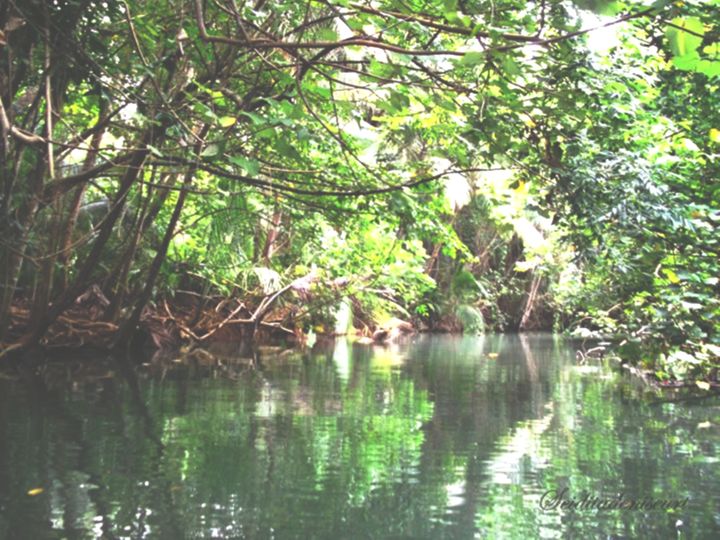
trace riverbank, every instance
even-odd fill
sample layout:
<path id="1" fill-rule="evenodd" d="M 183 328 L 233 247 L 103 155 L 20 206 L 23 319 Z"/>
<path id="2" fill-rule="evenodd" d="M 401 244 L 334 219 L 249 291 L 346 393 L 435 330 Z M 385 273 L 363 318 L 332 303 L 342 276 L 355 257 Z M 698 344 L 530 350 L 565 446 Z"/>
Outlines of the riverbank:
<path id="1" fill-rule="evenodd" d="M 261 354 L 292 354 L 298 350 L 311 350 L 317 341 L 321 348 L 341 336 L 321 327 L 307 334 L 292 317 L 298 306 L 285 306 L 267 310 L 259 321 L 254 315 L 262 305 L 262 300 L 252 310 L 238 300 L 216 297 L 201 298 L 193 292 L 190 301 L 164 299 L 144 309 L 136 332 L 128 342 L 116 342 L 122 325 L 102 320 L 103 301 L 87 294 L 51 326 L 46 337 L 27 355 L 28 349 L 16 346 L 29 323 L 29 310 L 22 306 L 13 306 L 10 336 L 18 341 L 2 347 L 0 355 L 14 358 L 14 362 L 0 366 L 7 375 L 29 358 L 31 366 L 43 366 L 51 359 L 53 364 L 84 365 L 84 360 L 110 355 L 116 358 L 131 351 L 150 360 L 136 363 L 152 371 L 170 372 L 192 370 L 233 378 L 247 369 L 258 364 Z M 715 394 L 720 392 L 720 382 L 713 380 L 660 380 L 652 370 L 630 364 L 613 355 L 613 347 L 607 342 L 598 343 L 568 338 L 578 366 L 609 361 L 628 376 L 655 391 L 687 394 Z M 415 333 L 462 335 L 462 328 L 455 332 L 435 331 L 397 319 L 391 319 L 384 324 L 365 325 L 361 330 L 350 326 L 349 339 L 361 345 L 385 345 Z M 86 379 L 85 368 L 76 370 L 65 374 L 72 378 Z M 89 378 L 95 377 L 97 369 L 91 368 Z"/>
<path id="2" fill-rule="evenodd" d="M 90 292 L 84 295 L 51 325 L 36 345 L 49 349 L 60 349 L 90 347 L 109 349 L 129 345 L 130 340 L 159 349 L 174 349 L 188 343 L 207 344 L 216 340 L 223 341 L 245 340 L 253 338 L 259 342 L 279 336 L 295 341 L 303 339 L 297 328 L 286 328 L 283 310 L 262 311 L 262 302 L 252 311 L 244 303 L 233 299 L 212 297 L 200 298 L 196 301 L 179 298 L 173 300 L 165 298 L 144 307 L 135 331 L 127 342 L 117 342 L 123 327 L 123 320 L 108 321 L 106 315 L 107 300 L 99 294 Z M 20 303 L 11 308 L 11 321 L 3 349 L 15 350 L 24 348 L 23 338 L 32 326 L 30 306 Z"/>

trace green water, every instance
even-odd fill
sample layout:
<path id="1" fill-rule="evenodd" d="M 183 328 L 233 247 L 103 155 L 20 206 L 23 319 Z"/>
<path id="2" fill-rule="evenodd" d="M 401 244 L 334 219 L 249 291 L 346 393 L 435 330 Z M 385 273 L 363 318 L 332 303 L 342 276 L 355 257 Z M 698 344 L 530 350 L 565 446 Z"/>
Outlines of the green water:
<path id="1" fill-rule="evenodd" d="M 128 373 L 113 365 L 51 365 L 17 379 L 0 378 L 0 539 L 87 538 L 653 538 L 720 538 L 720 399 L 684 399 L 669 403 L 606 368 L 575 365 L 573 349 L 550 335 L 473 337 L 417 337 L 408 343 L 384 348 L 337 343 L 306 353 L 263 355 L 255 369 L 244 360 L 224 356 L 221 367 L 150 366 Z M 552 507 L 559 491 L 565 500 L 592 496 L 608 499 L 683 499 L 684 505 L 668 509 L 644 510 Z"/>

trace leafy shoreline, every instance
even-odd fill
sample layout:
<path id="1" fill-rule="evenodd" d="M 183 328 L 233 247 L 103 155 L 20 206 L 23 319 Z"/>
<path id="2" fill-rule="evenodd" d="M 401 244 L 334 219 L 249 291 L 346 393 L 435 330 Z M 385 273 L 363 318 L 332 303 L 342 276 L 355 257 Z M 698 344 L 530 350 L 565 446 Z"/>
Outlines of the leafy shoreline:
<path id="1" fill-rule="evenodd" d="M 411 320 L 419 327 L 450 332 L 553 330 L 578 336 L 627 335 L 615 354 L 664 381 L 718 382 L 720 362 L 720 109 L 716 106 L 720 80 L 720 0 L 673 2 L 557 0 L 499 2 L 362 0 L 203 1 L 45 2 L 30 0 L 0 8 L 0 342 L 6 351 L 89 341 L 125 343 L 143 327 L 160 344 L 243 326 L 243 337 L 254 341 L 265 330 L 303 337 L 353 325 L 367 336 L 390 319 Z M 338 323 L 340 310 L 353 315 Z"/>

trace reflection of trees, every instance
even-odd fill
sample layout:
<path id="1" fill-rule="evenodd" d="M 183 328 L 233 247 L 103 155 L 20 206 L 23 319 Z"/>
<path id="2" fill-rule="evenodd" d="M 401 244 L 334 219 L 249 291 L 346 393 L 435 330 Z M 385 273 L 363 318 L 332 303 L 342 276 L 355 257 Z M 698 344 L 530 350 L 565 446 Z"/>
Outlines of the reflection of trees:
<path id="1" fill-rule="evenodd" d="M 489 482 L 486 487 L 485 504 L 476 517 L 478 525 L 491 537 L 501 537 L 510 534 L 528 537 L 630 537 L 634 538 L 715 537 L 720 530 L 717 511 L 720 494 L 710 486 L 717 485 L 720 471 L 712 465 L 714 457 L 704 466 L 701 456 L 716 456 L 720 445 L 718 438 L 703 449 L 693 441 L 698 434 L 692 432 L 699 419 L 708 417 L 708 409 L 655 409 L 642 400 L 642 396 L 599 368 L 580 370 L 566 363 L 552 392 L 552 413 L 548 412 L 546 419 L 521 423 L 502 443 L 503 451 L 494 454 L 489 469 L 501 469 L 504 461 L 512 471 L 512 463 L 521 464 L 518 458 L 519 448 L 525 445 L 531 448 L 526 453 L 534 458 L 524 464 L 526 478 L 521 482 Z M 647 497 L 661 499 L 690 497 L 692 502 L 687 511 L 630 512 L 614 511 L 540 512 L 537 505 L 544 491 L 564 489 L 579 499 L 585 492 L 595 496 L 613 498 L 622 493 L 625 498 L 643 499 Z M 675 527 L 679 519 L 684 524 L 681 532 Z"/>
<path id="2" fill-rule="evenodd" d="M 534 357 L 527 355 L 529 344 L 538 347 L 538 340 L 525 341 L 525 347 L 517 338 L 488 336 L 483 338 L 432 340 L 428 343 L 420 342 L 417 360 L 410 366 L 414 378 L 426 381 L 429 393 L 435 404 L 435 413 L 425 429 L 426 439 L 423 449 L 423 469 L 436 474 L 448 460 L 447 456 L 453 456 L 454 463 L 449 463 L 441 480 L 448 489 L 460 491 L 462 496 L 456 498 L 459 504 L 449 512 L 444 506 L 439 508 L 439 517 L 453 523 L 457 534 L 474 530 L 476 514 L 484 503 L 483 482 L 487 476 L 487 463 L 494 453 L 500 439 L 519 421 L 542 417 L 544 405 L 542 387 L 548 385 Z"/>
<path id="3" fill-rule="evenodd" d="M 151 507 L 161 510 L 165 520 L 163 525 L 170 534 L 180 534 L 171 501 L 166 497 L 162 472 L 163 448 L 149 423 L 150 419 L 138 390 L 131 378 L 121 385 L 114 378 L 103 377 L 97 382 L 86 384 L 73 382 L 66 393 L 57 387 L 57 379 L 50 388 L 47 377 L 30 374 L 22 387 L 13 389 L 14 402 L 23 402 L 26 414 L 0 417 L 0 421 L 6 430 L 3 439 L 7 452 L 0 452 L 0 469 L 5 477 L 0 485 L 0 499 L 7 522 L 0 521 L 0 537 L 15 538 L 47 538 L 46 526 L 62 529 L 68 538 L 86 538 L 89 531 L 104 538 L 114 537 L 116 523 L 123 520 L 123 511 L 132 516 L 133 530 L 138 531 L 148 528 L 153 520 Z M 149 505 L 149 497 L 127 496 L 134 491 L 138 477 L 152 478 L 160 496 Z M 42 487 L 43 495 L 31 499 L 26 492 L 33 487 Z"/>
<path id="4" fill-rule="evenodd" d="M 177 381 L 140 386 L 128 372 L 122 386 L 112 379 L 96 390 L 104 406 L 94 411 L 88 402 L 67 396 L 52 408 L 63 418 L 53 418 L 52 429 L 34 443 L 45 450 L 29 455 L 23 474 L 45 459 L 46 467 L 54 467 L 44 456 L 53 455 L 69 472 L 48 500 L 66 507 L 65 528 L 91 529 L 93 516 L 105 516 L 106 531 L 154 529 L 199 531 L 242 524 L 234 533 L 251 536 L 266 534 L 270 525 L 278 532 L 303 529 L 321 535 L 353 528 L 384 535 L 391 530 L 429 534 L 438 527 L 430 518 L 443 512 L 451 495 L 446 486 L 456 481 L 459 464 L 467 468 L 463 497 L 469 521 L 476 505 L 468 488 L 476 485 L 493 438 L 507 429 L 509 419 L 524 414 L 522 406 L 507 402 L 490 380 L 517 377 L 515 365 L 509 372 L 495 361 L 465 362 L 478 345 L 468 342 L 451 355 L 441 347 L 419 360 L 399 349 L 371 349 L 346 345 L 346 373 L 338 373 L 338 350 L 320 350 L 312 357 L 299 354 L 282 362 L 264 361 L 258 371 L 247 373 L 241 384 Z M 66 454 L 58 455 L 59 445 L 73 445 L 76 439 L 84 444 L 82 469 Z M 76 435 L 61 430 L 72 418 L 88 417 Z M 44 485 L 51 485 L 58 473 L 51 471 Z M 86 489 L 74 496 L 71 490 Z"/>
<path id="5" fill-rule="evenodd" d="M 668 405 L 650 407 L 628 400 L 616 382 L 571 370 L 566 363 L 549 361 L 562 352 L 541 337 L 489 338 L 420 340 L 406 348 L 380 350 L 344 344 L 278 359 L 265 359 L 237 381 L 177 378 L 162 382 L 135 380 L 131 373 L 64 391 L 13 385 L 11 393 L 0 393 L 0 537 L 9 530 L 25 530 L 33 538 L 47 538 L 50 518 L 63 519 L 66 537 L 83 537 L 96 526 L 108 537 L 151 531 L 161 537 L 208 536 L 213 529 L 234 537 L 281 537 L 341 537 L 357 531 L 366 536 L 467 537 L 475 530 L 493 537 L 564 530 L 580 537 L 594 536 L 605 526 L 631 536 L 648 531 L 658 537 L 665 524 L 639 515 L 621 516 L 627 523 L 582 515 L 570 522 L 559 515 L 537 512 L 540 490 L 568 486 L 572 493 L 620 485 L 630 493 L 681 494 L 687 487 L 679 452 L 710 460 L 689 471 L 693 482 L 712 493 L 718 475 L 710 459 L 718 449 L 692 443 L 698 420 L 688 421 Z M 713 505 L 719 501 L 711 496 L 701 503 L 704 530 L 712 530 Z M 43 486 L 47 492 L 35 498 L 26 497 L 27 488 Z M 646 418 L 658 415 L 657 426 Z"/>
<path id="6" fill-rule="evenodd" d="M 218 410 L 210 409 L 175 420 L 174 433 L 189 457 L 184 466 L 188 477 L 193 479 L 193 489 L 184 489 L 185 507 L 194 507 L 201 501 L 213 500 L 222 507 L 224 527 L 233 521 L 246 524 L 245 534 L 266 534 L 270 525 L 280 534 L 302 529 L 324 534 L 334 530 L 341 531 L 352 521 L 365 521 L 364 513 L 378 494 L 376 488 L 412 470 L 416 465 L 422 441 L 421 424 L 431 415 L 431 407 L 424 392 L 416 390 L 412 382 L 396 373 L 374 371 L 370 362 L 354 356 L 347 385 L 338 380 L 331 353 L 309 360 L 300 356 L 290 360 L 290 365 L 264 364 L 258 397 L 247 407 L 229 411 L 227 403 L 218 403 Z M 201 511 L 196 518 L 189 517 L 189 530 L 199 530 L 207 514 Z"/>

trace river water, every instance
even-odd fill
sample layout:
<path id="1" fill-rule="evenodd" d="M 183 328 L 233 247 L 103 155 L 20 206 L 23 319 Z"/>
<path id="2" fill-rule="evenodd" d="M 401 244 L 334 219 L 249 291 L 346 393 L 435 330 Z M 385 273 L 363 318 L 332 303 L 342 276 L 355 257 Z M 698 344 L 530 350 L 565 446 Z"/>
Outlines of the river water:
<path id="1" fill-rule="evenodd" d="M 91 538 L 526 538 L 720 538 L 720 399 L 656 395 L 605 366 L 576 366 L 574 350 L 555 335 L 499 336 L 471 338 L 418 336 L 405 343 L 386 347 L 354 345 L 341 340 L 307 352 L 265 353 L 253 364 L 225 353 L 218 368 L 174 363 L 128 370 L 99 359 L 95 364 L 52 364 L 20 378 L 0 378 L 0 539 Z"/>

